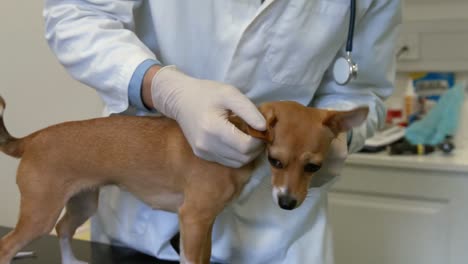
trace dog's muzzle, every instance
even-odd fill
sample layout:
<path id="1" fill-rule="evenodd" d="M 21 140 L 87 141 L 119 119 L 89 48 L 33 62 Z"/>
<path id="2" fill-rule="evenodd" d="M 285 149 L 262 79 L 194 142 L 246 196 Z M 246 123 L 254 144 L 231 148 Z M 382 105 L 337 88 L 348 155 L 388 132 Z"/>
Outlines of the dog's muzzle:
<path id="1" fill-rule="evenodd" d="M 298 202 L 296 198 L 290 194 L 287 188 L 283 186 L 281 187 L 277 187 L 275 186 L 272 191 L 273 199 L 277 204 L 280 208 L 287 210 L 292 210 L 296 208 L 298 204 Z"/>
<path id="2" fill-rule="evenodd" d="M 278 205 L 283 209 L 287 210 L 291 210 L 295 208 L 297 204 L 297 200 L 289 195 L 287 194 L 282 194 L 278 196 Z"/>

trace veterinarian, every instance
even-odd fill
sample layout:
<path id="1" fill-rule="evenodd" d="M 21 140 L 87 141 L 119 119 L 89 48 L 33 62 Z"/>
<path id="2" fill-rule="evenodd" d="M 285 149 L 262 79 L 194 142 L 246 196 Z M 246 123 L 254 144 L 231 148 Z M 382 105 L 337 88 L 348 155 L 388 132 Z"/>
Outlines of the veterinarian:
<path id="1" fill-rule="evenodd" d="M 359 73 L 355 79 L 345 85 L 338 85 L 331 74 L 334 61 L 345 54 L 350 8 L 350 0 L 276 0 L 220 1 L 214 0 L 192 1 L 172 0 L 133 1 L 115 0 L 45 0 L 46 39 L 58 59 L 74 78 L 96 89 L 105 104 L 107 114 L 124 112 L 128 114 L 143 115 L 159 112 L 177 120 L 197 156 L 229 166 L 238 167 L 255 158 L 264 148 L 262 143 L 236 130 L 225 118 L 225 110 L 232 110 L 256 129 L 265 129 L 265 121 L 254 105 L 273 100 L 294 100 L 302 104 L 323 108 L 348 109 L 361 105 L 369 105 L 371 110 L 366 124 L 333 142 L 333 148 L 302 206 L 292 211 L 281 210 L 272 200 L 269 170 L 266 162 L 256 170 L 241 196 L 218 217 L 213 232 L 212 261 L 222 263 L 283 263 L 333 263 L 333 252 L 330 229 L 327 217 L 327 191 L 338 175 L 348 153 L 357 151 L 385 119 L 384 99 L 391 94 L 395 73 L 394 49 L 400 23 L 400 2 L 393 0 L 361 0 L 357 2 L 354 37 L 353 60 L 359 64 Z M 107 187 L 101 191 L 99 211 L 93 222 L 93 239 L 127 246 L 162 259 L 177 260 L 179 256 L 169 241 L 178 232 L 177 215 L 162 211 L 153 210 L 128 193 L 115 187 Z"/>

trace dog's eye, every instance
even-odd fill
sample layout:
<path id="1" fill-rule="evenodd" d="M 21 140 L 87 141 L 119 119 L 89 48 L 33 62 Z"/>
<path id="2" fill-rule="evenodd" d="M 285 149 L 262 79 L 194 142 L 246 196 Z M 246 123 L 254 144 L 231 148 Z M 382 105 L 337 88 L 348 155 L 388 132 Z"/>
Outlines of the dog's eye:
<path id="1" fill-rule="evenodd" d="M 304 171 L 310 173 L 312 173 L 318 171 L 321 167 L 321 166 L 316 164 L 310 163 L 309 163 L 304 166 Z"/>
<path id="2" fill-rule="evenodd" d="M 269 156 L 268 159 L 271 165 L 276 168 L 278 169 L 282 169 L 283 168 L 283 164 L 280 161 Z"/>

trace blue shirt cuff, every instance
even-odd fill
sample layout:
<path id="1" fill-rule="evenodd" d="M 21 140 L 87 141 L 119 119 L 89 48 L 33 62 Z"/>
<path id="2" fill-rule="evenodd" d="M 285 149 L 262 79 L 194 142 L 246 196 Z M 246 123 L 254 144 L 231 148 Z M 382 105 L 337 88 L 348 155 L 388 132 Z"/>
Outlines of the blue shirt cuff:
<path id="1" fill-rule="evenodd" d="M 128 92 L 129 101 L 130 105 L 140 110 L 147 111 L 152 111 L 149 109 L 144 105 L 141 95 L 142 85 L 144 77 L 149 68 L 155 65 L 161 65 L 161 63 L 153 59 L 147 59 L 140 64 L 136 69 L 133 74 L 129 83 Z"/>

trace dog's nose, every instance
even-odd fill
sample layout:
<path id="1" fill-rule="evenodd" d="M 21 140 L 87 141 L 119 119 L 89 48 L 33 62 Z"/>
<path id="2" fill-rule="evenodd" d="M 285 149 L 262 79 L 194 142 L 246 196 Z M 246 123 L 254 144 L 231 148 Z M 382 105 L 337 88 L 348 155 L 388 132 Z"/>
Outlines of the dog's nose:
<path id="1" fill-rule="evenodd" d="M 297 203 L 297 200 L 288 195 L 279 195 L 278 198 L 278 203 L 281 208 L 287 210 L 291 210 L 295 208 Z"/>

